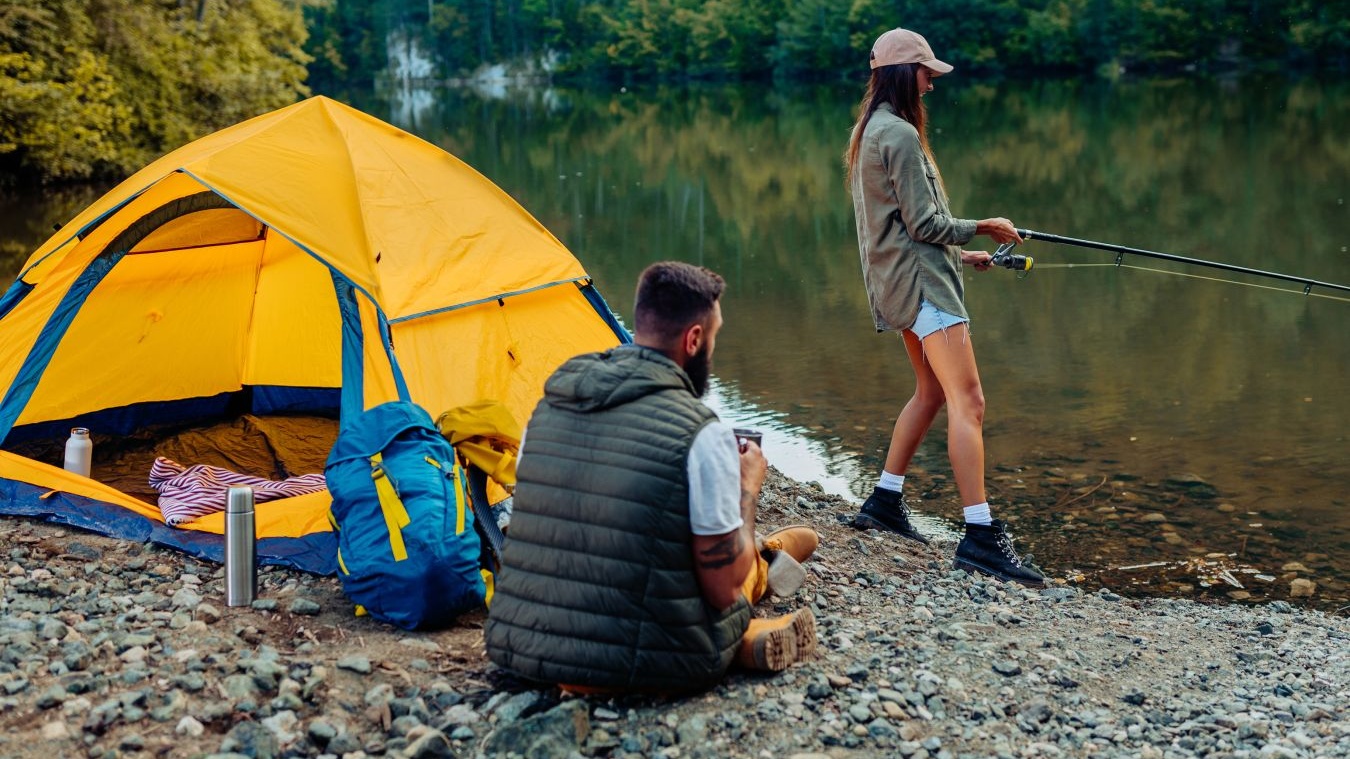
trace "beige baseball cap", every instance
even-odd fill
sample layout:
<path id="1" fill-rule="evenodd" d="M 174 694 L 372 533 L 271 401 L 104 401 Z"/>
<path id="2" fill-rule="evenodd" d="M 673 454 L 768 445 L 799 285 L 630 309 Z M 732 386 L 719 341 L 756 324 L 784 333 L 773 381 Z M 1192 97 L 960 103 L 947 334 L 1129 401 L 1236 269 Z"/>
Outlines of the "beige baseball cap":
<path id="1" fill-rule="evenodd" d="M 939 75 L 952 72 L 952 66 L 936 58 L 925 38 L 915 32 L 897 27 L 882 34 L 875 42 L 871 51 L 871 68 L 898 64 L 919 63 Z"/>

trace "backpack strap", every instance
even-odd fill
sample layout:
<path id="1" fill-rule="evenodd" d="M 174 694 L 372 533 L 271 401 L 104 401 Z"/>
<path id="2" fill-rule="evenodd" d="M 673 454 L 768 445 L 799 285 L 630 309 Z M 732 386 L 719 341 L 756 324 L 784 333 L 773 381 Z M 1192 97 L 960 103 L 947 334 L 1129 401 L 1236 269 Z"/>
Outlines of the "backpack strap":
<path id="1" fill-rule="evenodd" d="M 344 276 L 335 270 L 330 270 L 334 287 L 342 326 L 341 351 L 341 369 L 342 385 L 341 389 L 340 424 L 344 426 L 353 422 L 365 408 L 364 387 L 365 355 L 365 339 L 357 296 L 358 289 Z M 379 341 L 390 364 L 392 377 L 400 400 L 409 401 L 410 397 L 405 378 L 393 353 L 392 338 L 389 322 L 383 311 L 374 300 L 370 299 L 376 315 Z"/>
<path id="2" fill-rule="evenodd" d="M 377 453 L 370 457 L 371 474 L 377 493 L 380 506 L 389 535 L 390 545 L 395 561 L 402 561 L 408 558 L 406 547 L 402 536 L 402 529 L 410 524 L 410 517 L 397 491 L 393 482 L 384 468 L 382 453 Z"/>
<path id="3" fill-rule="evenodd" d="M 500 569 L 502 552 L 505 537 L 492 514 L 487 494 L 487 473 L 473 463 L 466 463 L 464 467 L 469 488 L 470 499 L 475 517 L 475 524 L 486 543 L 493 569 Z"/>

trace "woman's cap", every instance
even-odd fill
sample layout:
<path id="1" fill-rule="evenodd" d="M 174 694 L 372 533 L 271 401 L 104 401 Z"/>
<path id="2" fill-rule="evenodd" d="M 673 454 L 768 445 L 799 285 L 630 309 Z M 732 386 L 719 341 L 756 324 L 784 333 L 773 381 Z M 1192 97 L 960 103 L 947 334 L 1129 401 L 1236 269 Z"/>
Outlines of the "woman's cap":
<path id="1" fill-rule="evenodd" d="M 871 68 L 900 64 L 919 63 L 939 75 L 951 72 L 954 67 L 935 58 L 930 46 L 922 36 L 915 32 L 900 28 L 896 28 L 882 34 L 873 45 L 871 52 Z"/>

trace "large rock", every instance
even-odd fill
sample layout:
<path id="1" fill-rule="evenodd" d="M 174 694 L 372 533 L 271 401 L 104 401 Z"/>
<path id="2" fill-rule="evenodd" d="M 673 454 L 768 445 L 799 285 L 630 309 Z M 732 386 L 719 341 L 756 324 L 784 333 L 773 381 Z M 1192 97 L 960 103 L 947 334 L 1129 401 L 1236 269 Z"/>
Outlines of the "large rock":
<path id="1" fill-rule="evenodd" d="M 543 713 L 500 726 L 489 735 L 484 743 L 483 752 L 489 756 L 504 755 L 511 751 L 524 756 L 554 755 L 558 749 L 566 748 L 562 756 L 579 748 L 590 732 L 590 719 L 587 704 L 581 700 L 571 700 Z"/>

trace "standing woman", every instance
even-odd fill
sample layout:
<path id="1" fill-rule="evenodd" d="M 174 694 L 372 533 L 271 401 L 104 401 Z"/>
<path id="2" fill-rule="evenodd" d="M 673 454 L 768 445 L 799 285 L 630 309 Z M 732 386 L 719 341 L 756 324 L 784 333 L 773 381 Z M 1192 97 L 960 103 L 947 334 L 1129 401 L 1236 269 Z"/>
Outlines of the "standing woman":
<path id="1" fill-rule="evenodd" d="M 940 408 L 948 406 L 948 453 L 964 508 L 965 534 L 956 551 L 955 567 L 1029 585 L 1044 585 L 1044 577 L 1016 554 L 1003 522 L 992 519 L 985 490 L 982 427 L 985 406 L 963 299 L 962 265 L 985 271 L 990 267 L 990 254 L 960 248 L 978 234 L 1000 242 L 1023 242 L 1013 224 L 1006 218 L 974 220 L 954 218 L 927 139 L 924 94 L 933 90 L 933 80 L 953 68 L 935 57 L 924 37 L 912 31 L 897 28 L 880 35 L 871 51 L 871 77 L 845 156 L 854 209 L 864 281 L 878 331 L 900 331 L 916 380 L 916 390 L 897 418 L 880 481 L 853 521 L 857 528 L 888 530 L 923 543 L 929 542 L 909 522 L 909 511 L 902 492 L 905 471 Z"/>

